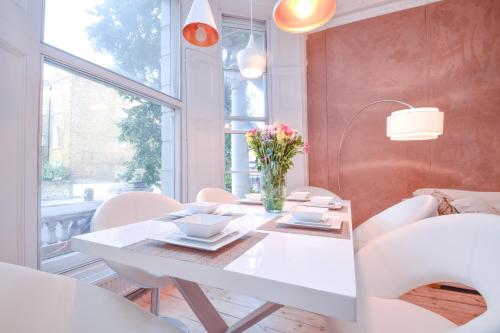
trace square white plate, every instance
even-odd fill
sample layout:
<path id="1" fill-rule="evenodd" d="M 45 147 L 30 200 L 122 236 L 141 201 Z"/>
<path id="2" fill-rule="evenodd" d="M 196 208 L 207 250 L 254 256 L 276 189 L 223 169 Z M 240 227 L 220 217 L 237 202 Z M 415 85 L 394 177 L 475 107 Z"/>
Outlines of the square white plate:
<path id="1" fill-rule="evenodd" d="M 289 196 L 287 197 L 286 198 L 287 201 L 302 202 L 307 202 L 310 200 L 308 199 L 301 198 Z"/>
<path id="2" fill-rule="evenodd" d="M 198 249 L 212 252 L 217 250 L 235 241 L 243 236 L 251 230 L 243 230 L 245 231 L 237 230 L 239 231 L 234 231 L 234 233 L 225 237 L 218 241 L 213 243 L 209 243 L 186 239 L 184 238 L 185 234 L 178 232 L 172 233 L 168 235 L 160 235 L 148 237 L 146 239 L 158 241 L 168 244 L 176 245 L 185 247 Z"/>
<path id="3" fill-rule="evenodd" d="M 260 200 L 256 201 L 258 200 L 249 199 L 243 198 L 245 199 L 240 199 L 236 201 L 241 204 L 254 205 L 261 205 L 264 203 Z"/>
<path id="4" fill-rule="evenodd" d="M 192 215 L 189 211 L 185 210 L 179 210 L 181 211 L 177 211 L 171 212 L 166 214 L 166 217 L 169 217 L 173 219 L 181 218 Z"/>
<path id="5" fill-rule="evenodd" d="M 335 202 L 331 204 L 325 205 L 319 204 L 315 204 L 311 202 L 306 202 L 308 203 L 304 203 L 303 206 L 313 207 L 326 208 L 330 209 L 331 210 L 339 210 L 343 208 L 342 202 Z"/>
<path id="6" fill-rule="evenodd" d="M 176 211 L 166 214 L 164 218 L 159 218 L 159 220 L 170 221 L 168 222 L 178 219 L 193 215 L 189 211 L 185 210 L 179 210 L 181 211 Z M 214 215 L 227 216 L 239 217 L 244 215 L 243 213 L 233 212 L 232 210 L 228 209 L 224 210 L 222 209 L 218 209 L 214 212 L 210 214 Z"/>
<path id="7" fill-rule="evenodd" d="M 201 242 L 206 243 L 214 243 L 219 241 L 226 237 L 231 236 L 237 233 L 237 231 L 222 231 L 220 233 L 208 238 L 203 238 L 190 236 L 186 235 L 182 235 L 182 238 L 188 240 Z"/>
<path id="8" fill-rule="evenodd" d="M 289 219 L 281 221 L 278 223 L 290 226 L 305 228 L 317 229 L 328 230 L 335 230 L 337 231 L 341 229 L 342 225 L 342 218 L 339 216 L 334 216 L 323 220 L 320 222 L 306 222 L 298 220 L 294 220 L 291 216 Z"/>

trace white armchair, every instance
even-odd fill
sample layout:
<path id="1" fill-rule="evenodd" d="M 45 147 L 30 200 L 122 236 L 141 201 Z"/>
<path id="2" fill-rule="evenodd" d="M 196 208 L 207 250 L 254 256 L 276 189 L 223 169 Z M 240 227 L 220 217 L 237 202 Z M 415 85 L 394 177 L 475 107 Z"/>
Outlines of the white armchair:
<path id="1" fill-rule="evenodd" d="M 353 232 L 353 237 L 356 250 L 360 249 L 370 242 L 386 233 L 408 224 L 437 215 L 438 202 L 432 195 L 422 195 L 408 199 L 388 208 L 380 213 L 372 217 L 357 227 Z"/>
<path id="2" fill-rule="evenodd" d="M 434 217 L 404 227 L 376 239 L 357 253 L 358 298 L 356 323 L 329 319 L 327 325 L 331 333 L 454 333 L 495 333 L 500 331 L 500 262 L 497 257 L 500 252 L 500 217 L 488 214 L 461 214 Z M 417 306 L 398 299 L 403 294 L 414 288 L 441 281 L 450 281 L 471 286 L 480 292 L 487 304 L 486 312 L 466 324 L 459 327 L 441 316 Z"/>
<path id="3" fill-rule="evenodd" d="M 134 333 L 181 333 L 181 331 L 159 318 L 142 310 L 129 301 L 113 293 L 95 286 L 86 285 L 74 279 L 42 272 L 28 268 L 4 263 L 0 263 L 0 328 L 1 332 L 24 333 L 40 332 L 61 333 L 107 333 L 111 332 Z"/>
<path id="4" fill-rule="evenodd" d="M 200 202 L 215 202 L 220 203 L 233 204 L 237 203 L 237 197 L 230 193 L 222 189 L 218 188 L 205 188 L 200 190 L 195 201 Z"/>
<path id="5" fill-rule="evenodd" d="M 330 191 L 320 187 L 310 186 L 305 186 L 297 188 L 296 188 L 290 193 L 297 192 L 309 192 L 311 196 L 333 196 L 335 201 L 341 201 L 342 199 L 336 194 Z"/>
<path id="6" fill-rule="evenodd" d="M 96 211 L 92 220 L 91 230 L 96 231 L 161 217 L 166 215 L 167 213 L 184 209 L 180 203 L 173 199 L 159 194 L 148 192 L 130 192 L 118 195 L 104 202 Z M 152 271 L 146 271 L 119 263 L 107 261 L 108 266 L 121 276 L 146 288 L 151 288 L 151 312 L 158 316 L 159 313 L 159 288 L 167 286 L 172 283 L 169 277 Z M 165 318 L 185 331 L 188 329 L 181 322 L 172 318 Z"/>

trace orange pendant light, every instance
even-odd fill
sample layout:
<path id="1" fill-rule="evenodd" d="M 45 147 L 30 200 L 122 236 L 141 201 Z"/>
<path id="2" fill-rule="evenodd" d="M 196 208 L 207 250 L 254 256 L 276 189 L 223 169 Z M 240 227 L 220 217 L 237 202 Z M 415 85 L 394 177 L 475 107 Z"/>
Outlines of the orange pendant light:
<path id="1" fill-rule="evenodd" d="M 282 30 L 293 33 L 304 33 L 316 29 L 325 24 L 334 16 L 336 8 L 336 0 L 279 0 L 274 7 L 273 16 L 276 25 Z"/>
<path id="2" fill-rule="evenodd" d="M 208 0 L 193 0 L 191 8 L 183 28 L 183 35 L 186 41 L 196 46 L 205 47 L 211 46 L 217 43 L 219 39 L 219 34 Z"/>

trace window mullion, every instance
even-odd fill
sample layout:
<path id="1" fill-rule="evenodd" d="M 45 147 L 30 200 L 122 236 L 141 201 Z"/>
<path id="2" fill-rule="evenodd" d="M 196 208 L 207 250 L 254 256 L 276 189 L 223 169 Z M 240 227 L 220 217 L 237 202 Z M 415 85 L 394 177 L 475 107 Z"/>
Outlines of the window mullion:
<path id="1" fill-rule="evenodd" d="M 261 121 L 265 122 L 267 121 L 267 117 L 260 117 L 242 116 L 225 116 L 225 120 L 236 121 L 252 121 L 257 122 Z"/>
<path id="2" fill-rule="evenodd" d="M 88 77 L 133 93 L 160 103 L 172 106 L 179 109 L 182 109 L 182 101 L 176 98 L 142 84 L 138 82 L 88 61 L 46 44 L 41 43 L 41 52 L 47 62 L 69 68 L 73 71 Z"/>

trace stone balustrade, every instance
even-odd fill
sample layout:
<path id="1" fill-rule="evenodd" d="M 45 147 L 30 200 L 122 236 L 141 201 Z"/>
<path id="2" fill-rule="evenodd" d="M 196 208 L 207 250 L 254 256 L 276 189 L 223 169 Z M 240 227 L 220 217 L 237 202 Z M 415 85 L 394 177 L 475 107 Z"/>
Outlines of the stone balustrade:
<path id="1" fill-rule="evenodd" d="M 43 260 L 71 252 L 70 243 L 69 241 L 71 237 L 89 232 L 91 221 L 95 211 L 101 203 L 101 201 L 93 201 L 89 202 L 71 202 L 47 206 L 42 207 L 41 230 L 41 259 Z"/>

